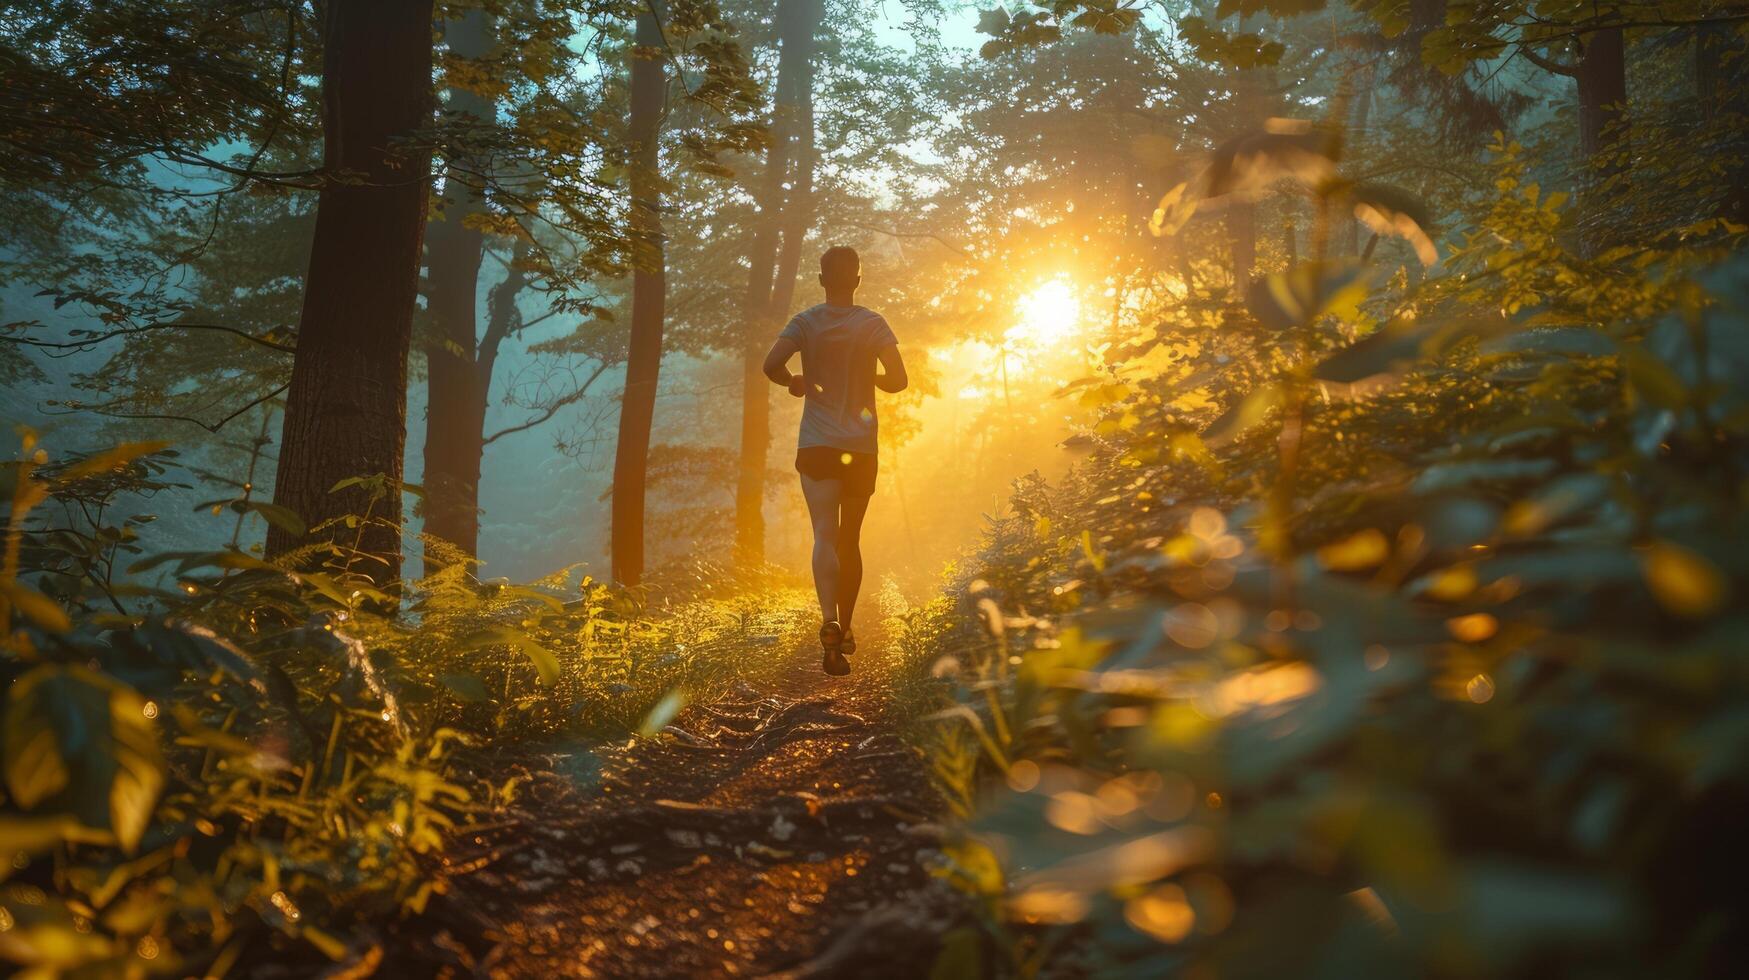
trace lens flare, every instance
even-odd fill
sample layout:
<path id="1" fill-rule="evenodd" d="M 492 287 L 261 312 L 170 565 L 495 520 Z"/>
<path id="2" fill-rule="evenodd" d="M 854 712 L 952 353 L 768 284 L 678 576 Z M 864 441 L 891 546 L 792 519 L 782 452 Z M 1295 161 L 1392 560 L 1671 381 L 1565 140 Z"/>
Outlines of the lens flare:
<path id="1" fill-rule="evenodd" d="M 1047 349 L 1069 338 L 1077 332 L 1081 315 L 1080 304 L 1069 281 L 1064 278 L 1057 278 L 1044 283 L 1021 298 L 1017 305 L 1019 321 L 1005 332 L 1005 336 L 1011 342 Z"/>

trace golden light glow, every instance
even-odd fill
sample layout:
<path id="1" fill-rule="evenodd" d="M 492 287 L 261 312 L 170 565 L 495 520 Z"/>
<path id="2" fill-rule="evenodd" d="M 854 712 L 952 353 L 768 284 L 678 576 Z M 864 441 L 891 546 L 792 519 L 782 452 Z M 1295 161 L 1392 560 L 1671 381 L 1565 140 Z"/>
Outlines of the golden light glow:
<path id="1" fill-rule="evenodd" d="M 1130 900 L 1125 906 L 1125 918 L 1136 929 L 1164 943 L 1178 943 L 1187 937 L 1195 923 L 1195 913 L 1182 887 L 1175 884 L 1165 884 L 1142 896 Z"/>
<path id="2" fill-rule="evenodd" d="M 1006 331 L 1005 336 L 1010 342 L 1048 349 L 1072 337 L 1079 330 L 1081 314 L 1080 304 L 1069 281 L 1062 276 L 1048 281 L 1022 297 L 1017 305 L 1019 317 L 1018 322 Z"/>

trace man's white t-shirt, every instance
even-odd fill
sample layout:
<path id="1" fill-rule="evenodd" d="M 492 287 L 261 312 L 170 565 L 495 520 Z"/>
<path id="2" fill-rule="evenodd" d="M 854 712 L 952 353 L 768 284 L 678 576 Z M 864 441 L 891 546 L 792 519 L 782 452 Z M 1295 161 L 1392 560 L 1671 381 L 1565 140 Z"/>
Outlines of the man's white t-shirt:
<path id="1" fill-rule="evenodd" d="M 802 359 L 802 373 L 808 388 L 799 433 L 798 448 L 821 446 L 859 453 L 877 453 L 878 441 L 874 379 L 877 352 L 897 343 L 894 333 L 883 317 L 861 306 L 837 306 L 821 304 L 797 314 L 779 335 L 797 343 Z"/>

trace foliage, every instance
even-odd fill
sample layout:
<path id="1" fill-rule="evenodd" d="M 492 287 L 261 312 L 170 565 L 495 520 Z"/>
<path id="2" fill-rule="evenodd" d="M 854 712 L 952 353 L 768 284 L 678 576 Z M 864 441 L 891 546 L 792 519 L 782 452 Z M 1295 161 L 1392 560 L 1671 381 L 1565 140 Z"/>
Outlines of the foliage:
<path id="1" fill-rule="evenodd" d="M 915 385 L 882 407 L 883 493 L 904 533 L 868 535 L 869 568 L 931 573 L 1000 493 L 977 554 L 949 564 L 940 593 L 909 603 L 890 581 L 875 597 L 897 678 L 893 699 L 959 827 L 940 873 L 968 895 L 977 926 L 947 935 L 939 975 L 1719 976 L 1743 959 L 1749 917 L 1727 849 L 1749 799 L 1744 672 L 1749 378 L 1744 21 L 1738 8 L 1695 0 L 1595 4 L 1421 0 L 1017 0 L 979 11 L 972 46 L 945 44 L 942 26 L 970 10 L 908 0 L 908 45 L 869 4 L 832 0 L 819 44 L 812 235 L 864 252 L 865 300 L 899 326 Z M 683 705 L 778 681 L 781 657 L 813 635 L 812 596 L 773 574 L 727 572 L 733 427 L 722 412 L 746 338 L 737 310 L 777 51 L 770 4 L 678 0 L 662 5 L 669 349 L 697 359 L 682 384 L 697 417 L 651 453 L 655 571 L 643 590 L 618 590 L 570 568 L 528 584 L 478 580 L 468 559 L 427 541 L 436 573 L 405 583 L 347 542 L 386 522 L 381 507 L 324 521 L 336 541 L 263 562 L 257 532 L 304 522 L 260 496 L 299 316 L 315 192 L 335 180 L 319 163 L 320 4 L 12 3 L 0 21 L 0 210 L 8 229 L 0 383 L 69 382 L 47 409 L 101 417 L 118 450 L 49 458 L 30 433 L 0 484 L 7 510 L 0 598 L 0 957 L 32 973 L 216 975 L 267 963 L 364 969 L 390 925 L 441 902 L 445 841 L 477 832 L 517 790 L 502 761 L 659 736 Z M 439 108 L 417 141 L 478 207 L 430 217 L 482 233 L 507 274 L 487 289 L 487 338 L 528 340 L 527 358 L 499 390 L 529 417 L 483 443 L 581 408 L 559 451 L 588 456 L 625 350 L 628 56 L 640 3 L 457 0 L 437 5 Z M 561 548 L 590 525 L 563 497 L 525 524 Z M 1620 36 L 1619 104 L 1581 70 L 1601 35 Z M 484 54 L 458 53 L 444 33 L 469 16 L 492 20 Z M 364 473 L 346 482 L 376 503 L 419 489 Z M 583 322 L 550 336 L 527 329 L 555 315 Z M 211 435 L 159 443 L 171 421 Z M 767 485 L 794 487 L 781 455 Z M 1060 302 L 1026 323 L 1042 291 Z"/>
<path id="2" fill-rule="evenodd" d="M 941 718 L 980 740 L 989 779 L 952 875 L 982 899 L 999 958 L 1025 973 L 1067 937 L 1098 972 L 1163 972 L 1199 964 L 1224 974 L 1509 975 L 1528 973 L 1711 975 L 1733 959 L 1746 912 L 1707 844 L 1742 806 L 1749 768 L 1735 732 L 1742 709 L 1743 473 L 1749 360 L 1739 348 L 1749 310 L 1739 228 L 1717 219 L 1585 259 L 1570 251 L 1566 200 L 1527 181 L 1522 147 L 1497 141 L 1493 199 L 1420 287 L 1330 262 L 1300 264 L 1252 289 L 1243 348 L 1184 340 L 1169 318 L 1156 341 L 1179 352 L 1148 371 L 1126 356 L 1070 391 L 1105 405 L 1086 437 L 1092 455 L 1064 485 L 1023 484 L 959 583 L 989 629 L 984 644 L 942 644 L 971 674 L 958 703 Z"/>
<path id="3" fill-rule="evenodd" d="M 377 617 L 325 575 L 292 576 L 234 549 L 210 554 L 171 553 L 135 561 L 149 517 L 111 518 L 121 497 L 162 488 L 176 457 L 160 444 L 137 444 L 54 463 L 26 432 L 22 460 L 7 465 L 8 520 L 0 624 L 5 626 L 3 743 L 6 796 L 0 847 L 11 856 L 1 900 L 8 927 L 0 956 L 45 974 L 81 969 L 131 974 L 160 970 L 221 972 L 272 934 L 342 959 L 353 917 L 422 909 L 435 885 L 426 861 L 467 808 L 471 793 L 444 775 L 457 731 L 411 725 L 362 637 L 382 628 Z M 177 573 L 171 588 L 154 585 L 146 573 L 170 562 Z"/>
<path id="4" fill-rule="evenodd" d="M 0 610 L 6 629 L 0 755 L 5 787 L 0 834 L 9 879 L 0 888 L 0 956 L 37 971 L 218 972 L 283 945 L 293 956 L 364 957 L 372 938 L 358 927 L 420 913 L 442 884 L 437 865 L 445 842 L 503 798 L 507 789 L 463 775 L 456 747 L 524 744 L 562 737 L 618 738 L 637 729 L 666 696 L 707 696 L 763 674 L 760 659 L 730 655 L 792 642 L 806 630 L 801 592 L 677 599 L 648 614 L 629 598 L 567 571 L 524 586 L 476 584 L 458 563 L 412 586 L 401 616 L 341 548 L 320 569 L 293 574 L 233 547 L 214 552 L 145 552 L 142 535 L 152 518 L 128 513 L 123 501 L 173 486 L 179 457 L 160 442 L 52 462 L 27 432 L 22 461 L 7 465 L 8 519 Z M 293 519 L 243 495 L 212 509 Z"/>

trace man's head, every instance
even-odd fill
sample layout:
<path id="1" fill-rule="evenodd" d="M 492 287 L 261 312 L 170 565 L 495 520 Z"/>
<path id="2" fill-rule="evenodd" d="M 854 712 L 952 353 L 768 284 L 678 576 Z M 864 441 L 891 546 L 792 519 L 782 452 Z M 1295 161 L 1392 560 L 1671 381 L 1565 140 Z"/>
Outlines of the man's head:
<path id="1" fill-rule="evenodd" d="M 854 249 L 846 246 L 834 246 L 824 252 L 820 261 L 821 271 L 819 280 L 829 297 L 854 293 L 861 281 L 859 255 Z"/>

